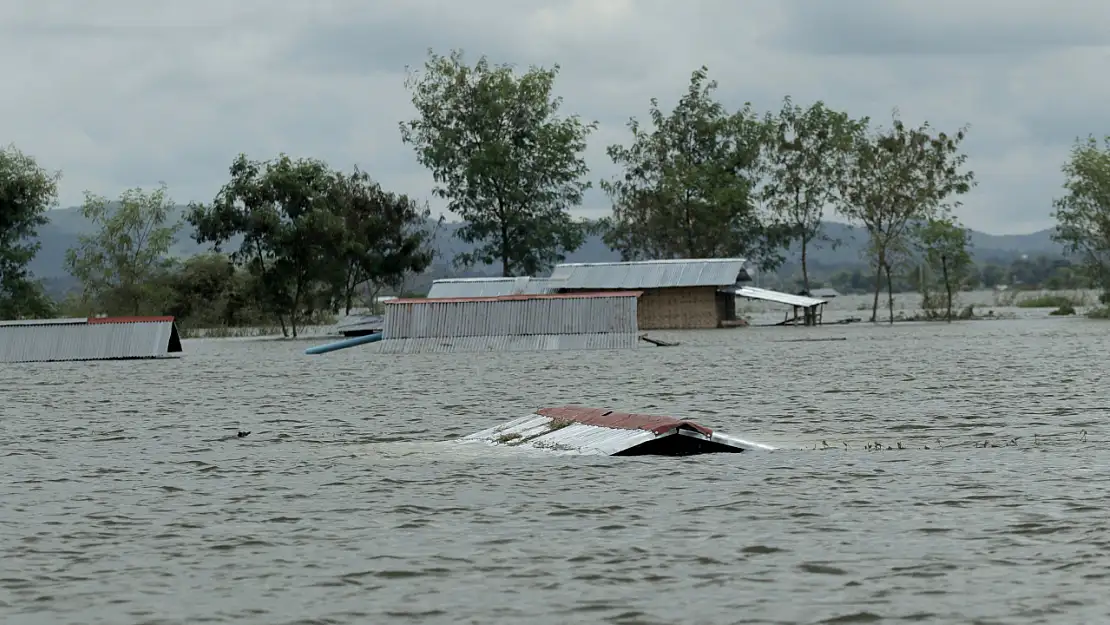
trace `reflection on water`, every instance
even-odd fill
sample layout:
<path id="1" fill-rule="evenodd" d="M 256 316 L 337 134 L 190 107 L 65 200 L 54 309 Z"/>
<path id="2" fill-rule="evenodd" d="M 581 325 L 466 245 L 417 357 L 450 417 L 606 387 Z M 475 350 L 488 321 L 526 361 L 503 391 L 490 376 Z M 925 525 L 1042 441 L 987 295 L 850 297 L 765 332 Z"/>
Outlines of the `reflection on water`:
<path id="1" fill-rule="evenodd" d="M 307 358 L 304 342 L 188 340 L 181 360 L 135 363 L 0 365 L 0 455 L 5 482 L 0 490 L 0 621 L 14 623 L 535 623 L 787 623 L 911 621 L 934 623 L 1093 623 L 1107 620 L 1104 586 L 1110 573 L 1110 523 L 1102 509 L 1109 493 L 1104 358 L 1110 351 L 1110 325 L 1025 311 L 1024 320 L 944 324 L 856 325 L 657 334 L 683 342 L 680 347 L 606 352 L 384 356 L 362 348 Z M 771 453 L 673 458 L 530 457 L 441 442 L 547 406 L 573 403 L 686 416 L 729 433 L 789 448 Z M 834 337 L 844 341 L 785 342 L 792 339 Z M 866 451 L 875 442 L 905 450 Z"/>

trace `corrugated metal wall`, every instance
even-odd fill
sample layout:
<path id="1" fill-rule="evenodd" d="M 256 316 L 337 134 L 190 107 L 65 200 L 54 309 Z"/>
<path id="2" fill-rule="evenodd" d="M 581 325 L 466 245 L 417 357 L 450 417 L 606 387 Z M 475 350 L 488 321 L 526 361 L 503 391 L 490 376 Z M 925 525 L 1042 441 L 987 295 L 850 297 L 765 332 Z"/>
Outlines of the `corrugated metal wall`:
<path id="1" fill-rule="evenodd" d="M 428 300 L 418 303 L 391 303 L 386 306 L 383 340 L 419 338 L 439 338 L 632 333 L 637 333 L 637 296 L 594 297 L 555 297 L 508 300 L 447 301 Z"/>
<path id="2" fill-rule="evenodd" d="M 55 323 L 49 321 L 27 322 L 7 322 L 0 324 L 0 362 L 28 362 L 119 359 L 130 358 L 154 358 L 168 355 L 175 328 L 173 321 L 114 323 L 82 323 L 78 320 L 60 320 Z"/>
<path id="3" fill-rule="evenodd" d="M 377 352 L 393 354 L 424 353 L 543 351 L 556 350 L 631 349 L 639 347 L 640 341 L 638 333 L 620 333 L 557 335 L 510 336 L 477 336 L 453 338 L 418 338 L 383 340 L 373 345 Z"/>

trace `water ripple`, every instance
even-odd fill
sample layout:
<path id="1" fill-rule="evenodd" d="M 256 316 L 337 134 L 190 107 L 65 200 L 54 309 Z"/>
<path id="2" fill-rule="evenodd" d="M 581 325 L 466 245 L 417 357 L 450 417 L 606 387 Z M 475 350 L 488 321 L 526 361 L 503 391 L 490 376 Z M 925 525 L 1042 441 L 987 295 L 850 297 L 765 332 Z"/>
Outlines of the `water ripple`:
<path id="1" fill-rule="evenodd" d="M 1054 623 L 1107 621 L 1103 584 L 1110 580 L 1110 523 L 1102 513 L 1108 495 L 1106 393 L 1098 356 L 1110 351 L 1110 335 L 1100 323 L 1031 319 L 1007 322 L 660 333 L 683 346 L 635 352 L 383 356 L 355 349 L 308 359 L 301 343 L 273 341 L 185 341 L 185 358 L 165 362 L 0 365 L 4 396 L 0 424 L 0 622 L 97 625 L 224 623 L 253 624 L 456 623 L 558 625 L 565 623 Z M 672 459 L 522 456 L 441 442 L 541 408 L 570 402 L 690 416 L 725 431 L 786 447 L 781 452 Z M 782 343 L 784 336 L 834 338 L 845 341 Z"/>

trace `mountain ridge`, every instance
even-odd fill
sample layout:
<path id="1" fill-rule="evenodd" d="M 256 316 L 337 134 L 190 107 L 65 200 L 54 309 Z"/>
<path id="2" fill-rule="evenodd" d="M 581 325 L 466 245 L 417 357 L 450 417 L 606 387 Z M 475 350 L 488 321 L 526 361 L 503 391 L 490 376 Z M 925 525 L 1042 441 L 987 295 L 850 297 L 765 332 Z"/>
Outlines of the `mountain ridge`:
<path id="1" fill-rule="evenodd" d="M 39 229 L 37 239 L 43 246 L 29 267 L 37 278 L 54 281 L 68 277 L 64 264 L 66 250 L 78 244 L 79 236 L 93 233 L 92 224 L 82 216 L 78 208 L 62 208 L 48 211 L 50 222 Z M 997 235 L 971 230 L 971 253 L 978 262 L 1009 263 L 1023 255 L 1036 256 L 1040 255 L 1061 256 L 1064 248 L 1052 240 L 1052 228 L 1019 235 Z M 810 247 L 808 256 L 811 268 L 832 268 L 864 265 L 862 254 L 868 236 L 862 229 L 836 221 L 826 221 L 823 232 L 831 239 L 839 241 L 839 245 L 834 246 L 826 242 L 816 247 Z M 444 222 L 436 237 L 440 265 L 449 264 L 457 253 L 473 250 L 472 246 L 453 236 L 463 223 L 456 221 Z M 567 262 L 603 262 L 619 260 L 619 254 L 611 250 L 596 236 L 590 236 L 580 249 L 567 255 Z M 191 230 L 186 223 L 170 253 L 175 256 L 184 257 L 209 250 L 211 246 L 197 244 L 191 237 Z M 799 246 L 795 245 L 787 251 L 787 266 L 797 265 L 799 261 Z M 467 274 L 500 274 L 499 269 L 490 266 L 476 268 Z M 184 218 L 184 205 L 176 207 L 174 219 Z"/>

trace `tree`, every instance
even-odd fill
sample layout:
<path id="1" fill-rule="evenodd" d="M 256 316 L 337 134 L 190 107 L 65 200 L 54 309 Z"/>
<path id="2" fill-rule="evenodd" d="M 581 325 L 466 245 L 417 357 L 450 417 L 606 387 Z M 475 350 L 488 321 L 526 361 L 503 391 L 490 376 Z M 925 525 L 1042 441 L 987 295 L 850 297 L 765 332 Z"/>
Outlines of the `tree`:
<path id="1" fill-rule="evenodd" d="M 601 183 L 613 204 L 613 216 L 603 221 L 604 240 L 626 260 L 653 258 L 743 257 L 760 259 L 761 268 L 770 269 L 781 263 L 781 256 L 774 252 L 779 242 L 772 239 L 756 208 L 752 192 L 766 127 L 748 105 L 731 114 L 712 96 L 718 84 L 708 78 L 708 68 L 702 67 L 692 73 L 686 93 L 668 115 L 661 110 L 657 99 L 650 100 L 651 130 L 644 129 L 635 118 L 627 123 L 633 139 L 630 146 L 612 145 L 606 150 L 614 163 L 625 169 L 621 178 Z"/>
<path id="2" fill-rule="evenodd" d="M 173 204 L 163 185 L 149 193 L 137 188 L 124 191 L 114 205 L 104 197 L 87 193 L 80 213 L 99 229 L 94 235 L 81 235 L 77 246 L 66 251 L 66 266 L 70 273 L 83 284 L 83 301 L 112 312 L 123 311 L 136 316 L 145 312 L 161 312 L 165 295 L 156 279 L 169 267 L 168 253 L 180 228 L 180 223 L 166 224 L 173 210 Z"/>
<path id="3" fill-rule="evenodd" d="M 39 283 L 34 281 L 28 267 L 41 246 L 38 242 L 30 242 L 36 237 L 38 228 L 48 222 L 46 212 L 55 204 L 60 173 L 51 173 L 39 166 L 35 159 L 12 146 L 0 148 L 0 320 L 27 316 L 38 317 L 51 315 L 53 307 Z"/>
<path id="4" fill-rule="evenodd" d="M 931 279 L 922 280 L 921 289 L 926 303 L 925 308 L 932 309 L 931 300 L 932 283 L 938 275 L 945 293 L 945 320 L 951 322 L 954 303 L 954 291 L 966 282 L 974 268 L 969 250 L 970 242 L 970 232 L 951 219 L 945 218 L 930 218 L 918 228 L 917 237 L 925 268 L 929 271 Z"/>
<path id="5" fill-rule="evenodd" d="M 807 293 L 810 289 L 807 256 L 809 245 L 817 246 L 828 239 L 822 232 L 822 218 L 825 207 L 833 205 L 847 170 L 854 137 L 868 124 L 867 118 L 856 122 L 845 113 L 829 110 L 820 100 L 806 109 L 794 104 L 788 96 L 776 117 L 768 113 L 766 120 L 769 143 L 766 153 L 770 175 L 763 189 L 763 196 L 776 219 L 786 227 L 790 241 L 799 241 L 803 288 Z"/>
<path id="6" fill-rule="evenodd" d="M 455 234 L 462 240 L 479 246 L 472 252 L 461 254 L 454 260 L 461 266 L 501 263 L 503 276 L 534 275 L 565 259 L 565 253 L 578 249 L 585 239 L 582 224 L 571 217 L 567 209 L 579 205 L 590 182 L 583 180 L 588 171 L 583 156 L 588 135 L 597 127 L 595 123 L 584 124 L 577 116 L 559 117 L 562 100 L 551 95 L 559 66 L 549 69 L 533 67 L 519 77 L 510 65 L 493 65 L 483 56 L 472 67 L 464 62 L 462 51 L 454 51 L 446 57 L 430 52 L 421 72 L 411 72 L 406 82 L 419 117 L 400 124 L 402 140 L 413 147 L 420 163 L 431 170 L 436 183 L 435 194 L 448 200 L 448 209 L 466 222 Z"/>
<path id="7" fill-rule="evenodd" d="M 256 278 L 259 307 L 278 318 L 284 336 L 297 336 L 299 321 L 317 310 L 324 292 L 330 292 L 344 237 L 342 220 L 333 209 L 335 176 L 324 162 L 313 159 L 294 160 L 283 154 L 271 161 L 252 161 L 242 154 L 228 168 L 231 180 L 223 186 L 211 204 L 190 204 L 188 219 L 195 229 L 194 237 L 198 243 L 212 243 L 216 251 L 233 238 L 242 237 L 239 249 L 230 255 L 236 263 L 245 266 Z"/>
<path id="8" fill-rule="evenodd" d="M 1067 254 L 1075 256 L 1092 284 L 1096 285 L 1106 293 L 1110 293 L 1110 135 L 1103 140 L 1102 145 L 1093 137 L 1075 143 L 1068 160 L 1062 168 L 1066 178 L 1064 188 L 1067 193 L 1053 202 L 1057 227 L 1053 235 L 1054 239 L 1064 245 Z"/>
<path id="9" fill-rule="evenodd" d="M 967 156 L 959 151 L 968 128 L 962 127 L 951 136 L 943 132 L 933 135 L 929 122 L 917 128 L 906 127 L 895 111 L 890 129 L 856 133 L 846 174 L 840 184 L 838 209 L 845 218 L 863 225 L 869 236 L 868 250 L 875 272 L 875 287 L 871 321 L 876 321 L 883 274 L 887 279 L 890 322 L 894 322 L 892 268 L 912 256 L 909 234 L 917 223 L 945 214 L 960 203 L 951 198 L 968 192 L 975 184 L 973 171 L 961 171 Z"/>
<path id="10" fill-rule="evenodd" d="M 336 173 L 333 189 L 333 207 L 343 219 L 345 235 L 342 247 L 340 269 L 343 276 L 335 283 L 342 289 L 339 294 L 346 313 L 350 313 L 355 295 L 359 289 L 370 285 L 372 295 L 384 287 L 398 288 L 407 272 L 423 272 L 431 263 L 433 255 L 430 243 L 433 233 L 428 227 L 431 211 L 426 207 L 421 207 L 409 197 L 385 191 L 364 172 L 356 170 L 351 174 Z"/>

